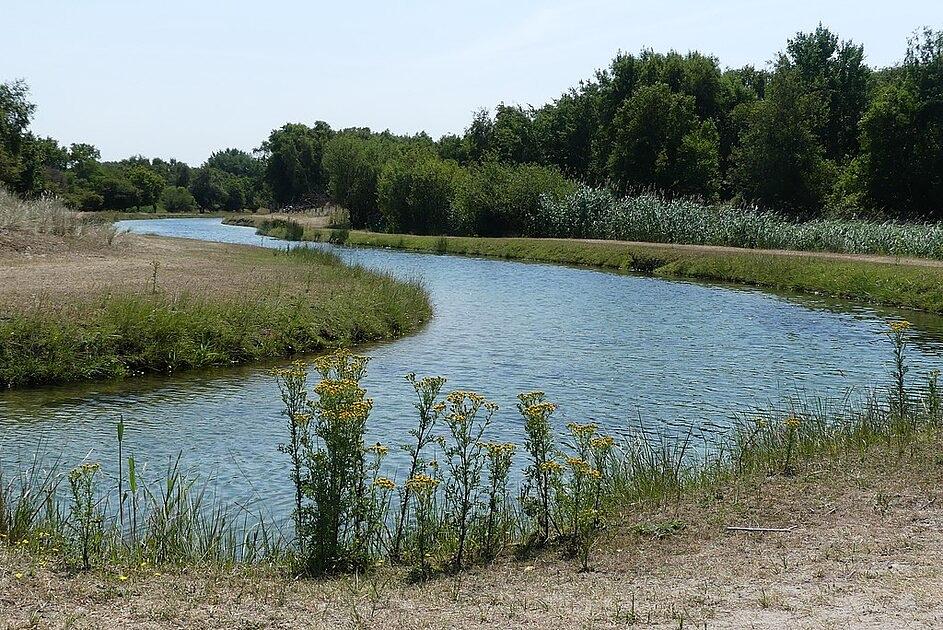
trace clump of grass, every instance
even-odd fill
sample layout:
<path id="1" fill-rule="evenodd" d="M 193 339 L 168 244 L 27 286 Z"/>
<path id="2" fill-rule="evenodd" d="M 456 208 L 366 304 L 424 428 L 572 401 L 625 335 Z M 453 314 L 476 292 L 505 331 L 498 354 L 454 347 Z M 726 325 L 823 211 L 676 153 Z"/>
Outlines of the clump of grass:
<path id="1" fill-rule="evenodd" d="M 0 187 L 0 229 L 17 231 L 36 234 L 45 234 L 81 240 L 85 243 L 97 246 L 111 246 L 117 235 L 117 229 L 110 223 L 85 219 L 78 213 L 68 208 L 55 197 L 45 196 L 32 199 L 21 199 Z"/>

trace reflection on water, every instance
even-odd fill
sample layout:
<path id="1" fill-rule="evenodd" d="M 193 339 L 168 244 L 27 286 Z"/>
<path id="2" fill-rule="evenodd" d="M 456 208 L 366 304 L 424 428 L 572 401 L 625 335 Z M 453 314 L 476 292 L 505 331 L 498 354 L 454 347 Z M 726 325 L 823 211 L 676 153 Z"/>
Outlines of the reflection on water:
<path id="1" fill-rule="evenodd" d="M 557 421 L 595 421 L 616 434 L 634 429 L 642 416 L 648 429 L 672 434 L 690 427 L 711 431 L 729 427 L 733 415 L 802 391 L 839 397 L 850 389 L 861 392 L 885 382 L 890 358 L 889 342 L 882 334 L 887 318 L 902 317 L 900 311 L 868 309 L 833 300 L 769 294 L 752 290 L 540 264 L 315 245 L 336 250 L 346 261 L 422 280 L 432 298 L 436 316 L 420 334 L 366 350 L 372 359 L 365 384 L 375 401 L 370 438 L 394 445 L 403 440 L 414 421 L 412 390 L 402 377 L 408 372 L 449 377 L 449 387 L 476 389 L 501 405 L 493 426 L 493 439 L 518 440 L 522 435 L 515 405 L 517 393 L 540 388 L 561 405 Z M 221 498 L 239 500 L 265 497 L 265 507 L 283 515 L 290 502 L 286 463 L 277 448 L 285 429 L 276 388 L 265 366 L 133 380 L 122 383 L 0 393 L 0 458 L 9 463 L 31 458 L 39 449 L 58 454 L 67 466 L 85 458 L 115 464 L 114 424 L 122 414 L 127 424 L 127 446 L 139 462 L 148 462 L 151 476 L 179 453 L 184 467 L 212 477 Z M 166 219 L 122 222 L 121 226 L 138 232 L 280 247 L 285 243 L 256 236 L 253 229 L 225 226 L 217 219 Z M 917 324 L 913 350 L 914 377 L 939 362 L 943 327 L 940 317 L 905 314 Z M 392 466 L 404 464 L 393 449 Z"/>

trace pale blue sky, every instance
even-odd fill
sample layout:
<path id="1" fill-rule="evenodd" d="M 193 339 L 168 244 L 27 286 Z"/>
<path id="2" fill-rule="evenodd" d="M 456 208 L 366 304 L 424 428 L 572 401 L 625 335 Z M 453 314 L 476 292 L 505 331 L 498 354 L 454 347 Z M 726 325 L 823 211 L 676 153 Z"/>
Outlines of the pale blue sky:
<path id="1" fill-rule="evenodd" d="M 869 64 L 881 66 L 901 59 L 908 35 L 921 26 L 943 28 L 943 0 L 795 0 L 553 1 L 533 2 L 356 2 L 270 1 L 0 0 L 0 80 L 26 78 L 38 107 L 33 130 L 66 142 L 87 141 L 97 145 L 107 160 L 135 154 L 179 158 L 198 165 L 215 149 L 231 146 L 252 150 L 274 128 L 288 122 L 328 121 L 334 127 L 362 125 L 399 132 L 427 131 L 434 136 L 463 129 L 475 108 L 499 103 L 542 104 L 607 64 L 618 49 L 697 50 L 718 56 L 724 65 L 766 64 L 795 31 L 812 29 L 820 20 L 843 37 L 864 43 Z"/>

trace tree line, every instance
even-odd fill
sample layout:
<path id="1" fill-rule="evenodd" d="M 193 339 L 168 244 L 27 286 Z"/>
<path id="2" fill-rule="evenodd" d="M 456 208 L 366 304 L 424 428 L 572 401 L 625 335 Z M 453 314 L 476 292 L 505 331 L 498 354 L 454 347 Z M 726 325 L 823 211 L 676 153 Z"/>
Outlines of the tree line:
<path id="1" fill-rule="evenodd" d="M 35 137 L 28 129 L 34 109 L 22 80 L 0 85 L 0 181 L 22 195 L 55 193 L 75 207 L 89 210 L 162 207 L 170 211 L 281 208 L 336 203 L 348 209 L 352 226 L 420 233 L 526 234 L 542 198 L 569 196 L 580 182 L 626 195 L 653 191 L 668 198 L 695 197 L 705 202 L 754 206 L 797 219 L 827 216 L 859 216 L 915 220 L 940 220 L 943 213 L 943 32 L 921 30 L 910 39 L 904 59 L 890 68 L 874 69 L 866 65 L 864 47 L 820 27 L 790 39 L 768 68 L 723 68 L 717 58 L 699 53 L 619 53 L 608 66 L 541 107 L 502 104 L 475 112 L 463 134 L 447 134 L 436 140 L 424 133 L 409 136 L 358 128 L 336 130 L 324 122 L 287 124 L 271 133 L 254 152 L 222 149 L 197 168 L 178 161 L 133 157 L 115 162 L 102 162 L 97 148 L 88 144 L 59 145 L 54 139 Z"/>

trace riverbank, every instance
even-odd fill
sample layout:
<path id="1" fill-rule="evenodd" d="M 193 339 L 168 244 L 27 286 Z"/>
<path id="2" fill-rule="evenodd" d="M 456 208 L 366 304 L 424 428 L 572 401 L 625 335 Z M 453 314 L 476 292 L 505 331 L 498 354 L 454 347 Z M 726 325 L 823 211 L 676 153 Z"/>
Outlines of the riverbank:
<path id="1" fill-rule="evenodd" d="M 290 579 L 278 570 L 261 567 L 228 569 L 139 567 L 75 574 L 48 558 L 0 545 L 0 617 L 6 626 L 185 628 L 227 627 L 404 628 L 540 628 L 707 627 L 711 628 L 932 627 L 943 623 L 943 539 L 943 493 L 940 489 L 940 439 L 926 434 L 917 442 L 897 443 L 803 461 L 798 474 L 747 477 L 708 487 L 655 509 L 629 505 L 593 553 L 592 571 L 583 573 L 553 552 L 521 560 L 501 559 L 493 565 L 419 584 L 408 584 L 402 571 L 382 568 L 373 574 L 322 581 Z M 726 530 L 730 525 L 787 529 L 770 533 Z"/>
<path id="2" fill-rule="evenodd" d="M 346 266 L 333 255 L 304 250 L 285 252 L 243 246 L 121 234 L 114 242 L 91 244 L 47 233 L 7 229 L 0 237 L 0 389 L 81 381 L 114 379 L 154 372 L 168 373 L 195 368 L 243 363 L 389 339 L 415 331 L 431 317 L 431 306 L 422 288 L 378 273 Z"/>
<path id="3" fill-rule="evenodd" d="M 735 283 L 767 288 L 848 299 L 879 305 L 905 308 L 943 314 L 943 261 L 866 255 L 815 253 L 778 250 L 753 250 L 727 247 L 555 239 L 422 236 L 328 229 L 308 224 L 292 236 L 306 240 L 327 241 L 354 246 L 389 248 L 428 253 L 480 256 L 644 272 L 664 277 Z M 264 217 L 227 218 L 226 223 L 254 226 L 262 233 L 281 238 L 290 235 L 286 229 L 286 219 L 274 220 Z"/>

